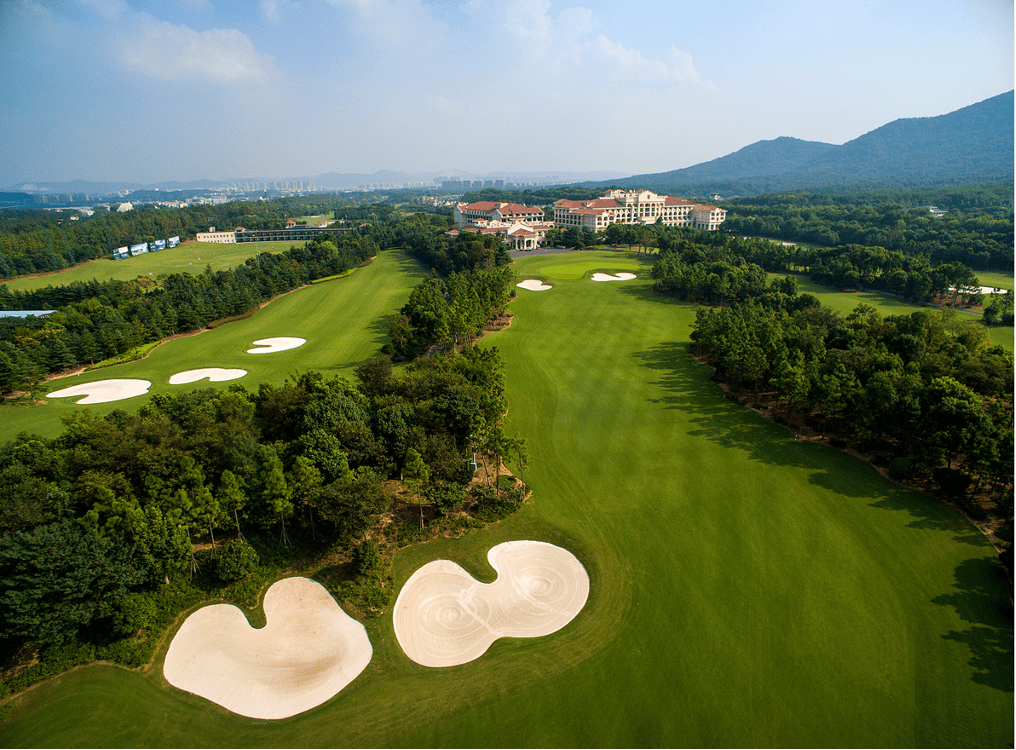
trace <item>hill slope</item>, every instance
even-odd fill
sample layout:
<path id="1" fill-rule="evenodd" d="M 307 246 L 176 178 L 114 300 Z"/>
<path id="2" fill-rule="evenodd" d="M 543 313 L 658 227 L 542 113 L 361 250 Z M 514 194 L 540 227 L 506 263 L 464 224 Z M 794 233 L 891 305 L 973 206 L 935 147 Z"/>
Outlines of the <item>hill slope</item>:
<path id="1" fill-rule="evenodd" d="M 1013 180 L 1014 95 L 1012 91 L 938 117 L 899 119 L 839 146 L 784 137 L 755 143 L 726 156 L 687 168 L 617 180 L 609 184 L 630 187 L 646 187 L 666 192 L 740 194 L 744 195 L 803 188 L 838 192 L 880 188 L 912 188 Z M 608 183 L 583 183 L 593 188 Z"/>

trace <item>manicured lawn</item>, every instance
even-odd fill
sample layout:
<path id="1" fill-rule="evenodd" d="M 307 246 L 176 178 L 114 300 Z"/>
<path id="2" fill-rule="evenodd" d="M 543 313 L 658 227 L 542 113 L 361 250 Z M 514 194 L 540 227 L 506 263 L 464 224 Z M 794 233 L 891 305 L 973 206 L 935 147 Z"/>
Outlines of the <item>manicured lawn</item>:
<path id="1" fill-rule="evenodd" d="M 845 292 L 820 285 L 801 274 L 769 274 L 769 279 L 790 275 L 797 279 L 799 293 L 810 293 L 819 299 L 823 305 L 827 306 L 845 316 L 862 303 L 873 307 L 883 316 L 907 315 L 917 310 L 933 310 L 938 308 L 912 304 L 891 295 L 874 292 Z M 990 340 L 996 344 L 1000 344 L 1011 351 L 1014 349 L 1013 328 L 992 327 L 987 329 Z M 978 321 L 981 313 L 977 311 L 960 311 L 956 313 L 960 320 Z M 997 273 L 997 278 L 991 282 L 981 282 L 998 284 L 1000 280 L 1005 281 L 1004 275 Z M 1007 282 L 1011 287 L 1012 279 L 1011 275 Z"/>
<path id="2" fill-rule="evenodd" d="M 210 383 L 205 381 L 185 386 L 169 386 L 169 377 L 177 372 L 208 367 L 247 369 L 248 375 L 237 381 L 256 391 L 259 382 L 282 383 L 290 374 L 312 370 L 352 377 L 352 367 L 376 353 L 387 340 L 384 316 L 404 305 L 412 288 L 426 275 L 421 267 L 397 250 L 383 254 L 348 277 L 313 285 L 281 297 L 248 318 L 160 345 L 146 359 L 49 381 L 46 393 L 85 382 L 133 377 L 153 382 L 149 393 L 175 393 L 201 387 L 227 388 L 231 382 Z M 52 438 L 63 428 L 59 416 L 84 407 L 75 406 L 76 398 L 50 398 L 41 406 L 0 406 L 0 440 L 10 440 L 22 429 Z M 290 335 L 307 339 L 307 343 L 298 348 L 273 354 L 246 354 L 255 339 Z M 115 409 L 136 410 L 148 397 L 143 396 L 89 407 L 93 414 L 104 415 Z"/>
<path id="3" fill-rule="evenodd" d="M 555 287 L 547 292 L 519 291 L 513 324 L 481 344 L 498 347 L 506 362 L 510 411 L 506 431 L 527 437 L 531 459 L 526 475 L 537 495 L 519 514 L 479 534 L 411 547 L 396 558 L 396 587 L 430 559 L 452 558 L 486 581 L 493 577 L 483 558 L 489 546 L 510 538 L 551 541 L 572 550 L 588 568 L 593 588 L 584 611 L 560 633 L 532 640 L 499 641 L 479 660 L 453 668 L 429 669 L 410 663 L 394 641 L 390 613 L 366 624 L 375 655 L 363 674 L 334 699 L 300 716 L 263 725 L 166 686 L 158 664 L 143 674 L 98 665 L 70 673 L 26 693 L 0 732 L 4 746 L 396 746 L 495 747 L 1012 746 L 1013 701 L 1012 619 L 1003 606 L 1012 590 L 995 568 L 993 551 L 973 527 L 956 514 L 885 482 L 876 472 L 844 454 L 803 441 L 722 398 L 705 367 L 692 363 L 687 343 L 696 308 L 651 295 L 651 261 L 614 251 L 518 260 L 518 278 L 545 278 Z M 592 271 L 635 271 L 636 281 L 592 283 Z M 271 335 L 302 335 L 290 328 Z"/>
<path id="4" fill-rule="evenodd" d="M 1013 290 L 1014 288 L 1014 276 L 1012 272 L 974 271 L 981 285 Z"/>
<path id="5" fill-rule="evenodd" d="M 6 282 L 13 289 L 27 291 L 81 281 L 130 280 L 142 276 L 178 273 L 201 273 L 208 265 L 214 270 L 226 270 L 241 265 L 259 252 L 281 253 L 295 245 L 301 246 L 305 243 L 277 242 L 222 244 L 191 241 L 174 248 L 120 260 L 105 258 L 87 263 L 50 275 L 23 277 Z"/>

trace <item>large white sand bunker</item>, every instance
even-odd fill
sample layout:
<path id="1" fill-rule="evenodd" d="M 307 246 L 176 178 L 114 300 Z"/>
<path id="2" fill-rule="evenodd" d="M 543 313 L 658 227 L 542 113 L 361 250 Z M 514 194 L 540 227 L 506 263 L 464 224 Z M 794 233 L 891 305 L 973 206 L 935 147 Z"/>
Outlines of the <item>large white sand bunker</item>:
<path id="1" fill-rule="evenodd" d="M 615 275 L 613 275 L 597 272 L 591 277 L 592 281 L 616 281 L 631 280 L 636 278 L 636 274 L 622 272 Z"/>
<path id="2" fill-rule="evenodd" d="M 517 287 L 532 291 L 544 291 L 552 289 L 551 285 L 544 284 L 542 281 L 534 279 L 528 279 L 516 284 Z"/>
<path id="3" fill-rule="evenodd" d="M 206 378 L 211 382 L 221 382 L 236 379 L 246 375 L 248 371 L 241 369 L 211 368 L 203 368 L 192 370 L 176 373 L 169 378 L 169 383 L 172 385 L 186 384 L 196 382 Z"/>
<path id="4" fill-rule="evenodd" d="M 296 348 L 306 343 L 306 339 L 294 337 L 274 337 L 254 341 L 255 348 L 248 349 L 247 353 L 257 354 L 278 352 Z"/>
<path id="5" fill-rule="evenodd" d="M 278 719 L 301 713 L 330 699 L 355 678 L 370 662 L 373 650 L 363 625 L 347 615 L 321 585 L 309 579 L 296 577 L 274 583 L 263 599 L 267 623 L 263 629 L 253 629 L 237 606 L 222 604 L 205 607 L 188 617 L 170 645 L 162 670 L 169 684 L 201 696 L 240 715 L 262 719 Z"/>
<path id="6" fill-rule="evenodd" d="M 58 398 L 84 396 L 75 403 L 79 404 L 92 404 L 116 401 L 130 398 L 148 393 L 151 381 L 136 379 L 110 379 L 77 385 L 48 393 L 48 397 Z"/>
<path id="7" fill-rule="evenodd" d="M 448 560 L 434 561 L 417 570 L 406 583 L 398 596 L 393 614 L 396 637 L 408 657 L 423 666 L 440 667 L 466 663 L 480 657 L 496 639 L 504 637 L 535 637 L 550 634 L 562 628 L 578 614 L 588 598 L 589 580 L 587 572 L 575 556 L 563 548 L 537 541 L 513 541 L 497 545 L 488 552 L 488 560 L 499 576 L 491 585 L 479 582 L 458 565 Z"/>

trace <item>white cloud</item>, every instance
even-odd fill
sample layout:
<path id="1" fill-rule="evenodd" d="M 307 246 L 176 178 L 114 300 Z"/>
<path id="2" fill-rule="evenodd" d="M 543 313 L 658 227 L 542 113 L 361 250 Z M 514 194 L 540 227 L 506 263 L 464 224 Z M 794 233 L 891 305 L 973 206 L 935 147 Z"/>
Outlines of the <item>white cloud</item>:
<path id="1" fill-rule="evenodd" d="M 636 50 L 628 49 L 601 34 L 596 37 L 597 52 L 610 63 L 610 74 L 613 80 L 654 82 L 681 81 L 696 83 L 701 82 L 701 76 L 695 66 L 691 55 L 672 46 L 669 51 L 669 60 L 649 59 Z"/>
<path id="2" fill-rule="evenodd" d="M 123 50 L 123 57 L 126 63 L 136 70 L 151 77 L 164 80 L 201 80 L 224 84 L 247 83 L 266 83 L 273 69 L 271 58 L 257 52 L 249 38 L 236 29 L 215 29 L 199 32 L 187 26 L 160 21 L 146 14 L 137 14 L 135 33 Z"/>
<path id="3" fill-rule="evenodd" d="M 271 23 L 276 24 L 280 23 L 284 14 L 287 14 L 299 7 L 299 4 L 290 0 L 259 0 L 259 7 L 261 15 L 265 20 Z"/>

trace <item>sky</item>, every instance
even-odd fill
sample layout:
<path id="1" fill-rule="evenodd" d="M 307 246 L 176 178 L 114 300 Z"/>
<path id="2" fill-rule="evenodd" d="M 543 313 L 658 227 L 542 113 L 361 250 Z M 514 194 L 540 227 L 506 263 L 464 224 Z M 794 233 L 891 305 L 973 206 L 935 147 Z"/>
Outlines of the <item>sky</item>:
<path id="1" fill-rule="evenodd" d="M 326 173 L 393 171 L 511 175 L 537 171 L 653 173 L 691 166 L 782 135 L 839 145 L 898 118 L 941 115 L 1013 89 L 1013 0 L 835 0 L 728 0 L 722 4 L 665 0 L 213 0 L 0 0 L 0 188 L 26 181 L 94 180 L 151 183 L 171 180 L 280 179 Z"/>

